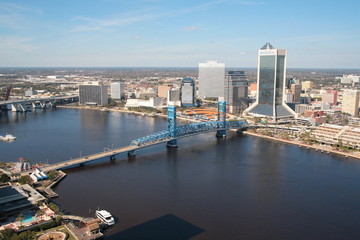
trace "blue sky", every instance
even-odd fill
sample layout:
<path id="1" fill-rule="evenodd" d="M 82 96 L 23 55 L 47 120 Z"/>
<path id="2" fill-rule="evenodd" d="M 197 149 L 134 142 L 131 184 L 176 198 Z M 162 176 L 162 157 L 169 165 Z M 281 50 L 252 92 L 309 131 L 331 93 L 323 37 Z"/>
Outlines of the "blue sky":
<path id="1" fill-rule="evenodd" d="M 257 52 L 267 41 L 277 48 L 288 49 L 287 66 L 291 68 L 360 68 L 360 0 L 304 0 L 300 1 L 282 0 L 215 0 L 211 1 L 195 0 L 174 1 L 170 0 L 7 0 L 1 0 L 0 7 L 0 67 L 78 67 L 82 66 L 117 67 L 197 67 L 199 62 L 214 60 L 223 62 L 229 67 L 257 67 Z"/>

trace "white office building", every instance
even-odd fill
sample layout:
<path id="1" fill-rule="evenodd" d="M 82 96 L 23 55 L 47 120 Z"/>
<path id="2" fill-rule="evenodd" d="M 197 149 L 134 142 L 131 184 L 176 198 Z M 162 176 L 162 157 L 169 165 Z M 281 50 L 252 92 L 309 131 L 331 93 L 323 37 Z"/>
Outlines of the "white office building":
<path id="1" fill-rule="evenodd" d="M 342 107 L 342 112 L 348 113 L 355 117 L 359 116 L 359 101 L 360 91 L 356 90 L 346 90 L 343 92 Z"/>
<path id="2" fill-rule="evenodd" d="M 219 63 L 216 61 L 208 61 L 205 63 L 199 63 L 199 93 L 198 93 L 200 98 L 213 97 L 217 98 L 220 97 L 224 97 L 225 75 L 225 64 L 223 63 Z"/>
<path id="3" fill-rule="evenodd" d="M 113 82 L 115 83 L 111 83 L 111 98 L 114 99 L 120 99 L 125 97 L 125 86 L 124 82 Z"/>

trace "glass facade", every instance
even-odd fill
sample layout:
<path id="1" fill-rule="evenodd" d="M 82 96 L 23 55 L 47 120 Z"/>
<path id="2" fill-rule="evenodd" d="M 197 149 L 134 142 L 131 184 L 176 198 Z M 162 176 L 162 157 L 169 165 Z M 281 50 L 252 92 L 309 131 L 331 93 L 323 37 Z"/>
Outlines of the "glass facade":
<path id="1" fill-rule="evenodd" d="M 275 68 L 275 64 L 276 56 L 274 55 L 270 55 L 268 56 L 262 56 L 260 57 L 259 72 L 259 104 L 262 104 L 273 105 L 274 99 L 274 88 Z"/>

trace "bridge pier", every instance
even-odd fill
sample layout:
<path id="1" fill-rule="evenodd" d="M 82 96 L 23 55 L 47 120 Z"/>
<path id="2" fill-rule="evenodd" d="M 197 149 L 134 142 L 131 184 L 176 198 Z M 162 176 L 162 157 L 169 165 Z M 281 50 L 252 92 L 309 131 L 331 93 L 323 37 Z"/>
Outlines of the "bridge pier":
<path id="1" fill-rule="evenodd" d="M 131 157 L 129 158 L 134 157 L 137 155 L 135 155 L 135 151 L 133 150 L 128 152 L 128 157 Z"/>

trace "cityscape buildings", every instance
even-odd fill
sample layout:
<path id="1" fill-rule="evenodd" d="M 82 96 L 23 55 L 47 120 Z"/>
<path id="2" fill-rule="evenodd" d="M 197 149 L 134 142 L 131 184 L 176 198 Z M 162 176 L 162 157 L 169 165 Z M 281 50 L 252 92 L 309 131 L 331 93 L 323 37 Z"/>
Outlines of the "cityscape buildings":
<path id="1" fill-rule="evenodd" d="M 108 95 L 107 91 L 109 87 L 105 85 L 101 85 L 97 82 L 90 82 L 90 83 L 79 85 L 79 103 L 82 105 L 95 105 L 102 106 L 108 104 Z"/>
<path id="2" fill-rule="evenodd" d="M 232 113 L 239 113 L 246 109 L 248 106 L 248 80 L 246 76 L 244 71 L 228 71 L 225 82 L 225 90 L 224 94 L 226 103 L 229 107 L 229 112 Z"/>
<path id="3" fill-rule="evenodd" d="M 182 106 L 194 106 L 195 100 L 195 83 L 193 79 L 191 78 L 185 78 L 182 80 L 181 89 L 181 102 Z"/>
<path id="4" fill-rule="evenodd" d="M 296 103 L 300 103 L 300 98 L 302 89 L 302 85 L 298 84 L 291 84 L 290 87 L 291 91 L 294 95 L 293 96 L 293 102 Z"/>
<path id="5" fill-rule="evenodd" d="M 302 85 L 302 90 L 306 91 L 313 88 L 313 82 L 311 81 L 304 81 L 300 84 Z"/>
<path id="6" fill-rule="evenodd" d="M 171 86 L 167 84 L 162 84 L 164 85 L 159 85 L 157 89 L 158 89 L 158 97 L 167 98 L 168 98 L 168 94 L 167 96 L 169 90 L 171 89 Z"/>
<path id="7" fill-rule="evenodd" d="M 257 116 L 265 116 L 272 117 L 273 121 L 279 120 L 277 119 L 294 117 L 297 114 L 288 106 L 287 106 L 284 100 L 285 89 L 286 63 L 286 49 L 275 49 L 270 43 L 266 43 L 259 51 L 258 60 L 258 73 L 257 77 L 258 81 L 256 102 L 245 110 L 245 114 Z"/>
<path id="8" fill-rule="evenodd" d="M 202 98 L 212 97 L 216 98 L 220 97 L 224 97 L 224 92 L 225 70 L 225 64 L 223 63 L 219 63 L 216 61 L 208 61 L 205 63 L 199 63 L 199 97 Z"/>
<path id="9" fill-rule="evenodd" d="M 345 90 L 343 93 L 342 106 L 342 110 L 343 112 L 351 114 L 351 115 L 356 117 L 359 116 L 359 101 L 360 91 L 358 90 Z"/>
<path id="10" fill-rule="evenodd" d="M 111 98 L 114 99 L 121 99 L 125 97 L 125 83 L 123 82 L 113 82 L 115 83 L 111 83 Z"/>

